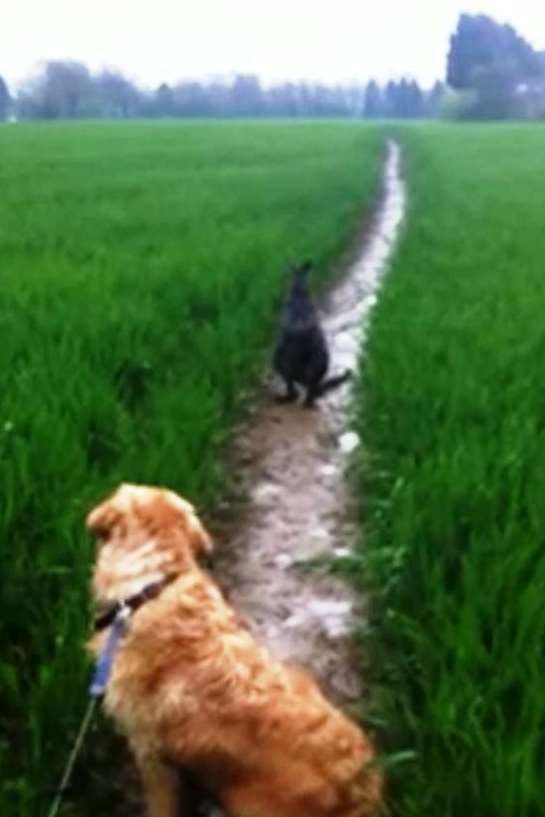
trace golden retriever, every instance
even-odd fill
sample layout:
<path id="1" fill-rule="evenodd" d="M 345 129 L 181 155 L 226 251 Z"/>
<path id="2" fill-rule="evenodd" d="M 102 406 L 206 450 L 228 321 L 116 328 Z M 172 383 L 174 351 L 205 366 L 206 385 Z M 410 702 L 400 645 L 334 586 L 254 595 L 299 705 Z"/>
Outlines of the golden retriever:
<path id="1" fill-rule="evenodd" d="M 307 674 L 274 660 L 241 623 L 209 575 L 197 566 L 197 558 L 212 551 L 212 543 L 191 505 L 169 490 L 151 487 L 124 485 L 89 514 L 86 526 L 100 539 L 92 586 L 97 605 L 114 605 L 165 579 L 162 589 L 133 612 L 116 654 L 105 695 L 105 707 L 126 735 L 141 773 L 149 817 L 180 817 L 187 814 L 180 769 L 190 773 L 221 805 L 229 817 L 370 817 L 381 811 L 382 775 L 373 763 L 374 747 L 360 729 L 324 699 L 315 682 Z M 99 655 L 108 630 L 93 637 L 90 650 Z"/>

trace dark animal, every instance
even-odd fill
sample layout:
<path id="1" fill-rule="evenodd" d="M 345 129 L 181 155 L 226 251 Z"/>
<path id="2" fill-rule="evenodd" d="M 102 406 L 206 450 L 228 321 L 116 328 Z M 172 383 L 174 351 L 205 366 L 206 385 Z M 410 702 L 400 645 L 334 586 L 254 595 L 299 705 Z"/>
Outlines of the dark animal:
<path id="1" fill-rule="evenodd" d="M 300 265 L 291 265 L 292 283 L 284 308 L 279 335 L 274 352 L 273 363 L 274 368 L 285 381 L 287 390 L 286 394 L 278 399 L 282 402 L 294 402 L 298 396 L 296 384 L 306 387 L 305 407 L 312 407 L 316 399 L 345 382 L 352 375 L 349 370 L 337 376 L 325 378 L 329 365 L 329 353 L 325 336 L 318 319 L 318 315 L 310 294 L 307 281 L 309 271 L 312 267 L 312 261 L 306 261 Z"/>

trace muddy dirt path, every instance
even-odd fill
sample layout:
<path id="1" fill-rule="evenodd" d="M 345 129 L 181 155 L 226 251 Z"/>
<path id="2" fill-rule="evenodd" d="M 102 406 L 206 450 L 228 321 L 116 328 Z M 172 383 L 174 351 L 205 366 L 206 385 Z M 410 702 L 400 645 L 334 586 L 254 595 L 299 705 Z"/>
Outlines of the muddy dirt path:
<path id="1" fill-rule="evenodd" d="M 341 705 L 351 704 L 364 693 L 360 667 L 358 672 L 351 636 L 356 621 L 365 616 L 365 605 L 356 600 L 346 583 L 326 571 L 308 567 L 318 559 L 347 555 L 355 542 L 350 493 L 344 474 L 348 456 L 360 442 L 349 426 L 350 384 L 322 399 L 317 410 L 309 411 L 298 405 L 277 405 L 269 396 L 256 408 L 239 435 L 234 454 L 235 467 L 245 499 L 238 511 L 236 524 L 226 532 L 228 548 L 218 547 L 218 559 L 214 571 L 236 609 L 246 618 L 250 627 L 276 656 L 308 668 L 316 675 L 324 689 Z M 356 256 L 342 280 L 329 293 L 321 317 L 331 347 L 332 370 L 356 369 L 365 336 L 367 319 L 400 228 L 405 205 L 405 192 L 400 173 L 400 153 L 398 145 L 389 141 L 383 174 L 383 194 L 370 228 Z"/>

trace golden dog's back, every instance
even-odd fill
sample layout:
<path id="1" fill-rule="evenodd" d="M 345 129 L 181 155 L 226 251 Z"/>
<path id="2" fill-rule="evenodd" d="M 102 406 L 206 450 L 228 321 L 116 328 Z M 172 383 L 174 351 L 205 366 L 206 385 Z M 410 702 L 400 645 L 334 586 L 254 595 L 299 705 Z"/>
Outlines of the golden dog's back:
<path id="1" fill-rule="evenodd" d="M 151 817 L 174 817 L 178 814 L 177 783 L 172 771 L 177 767 L 190 771 L 216 796 L 230 817 L 375 817 L 381 805 L 381 773 L 372 764 L 375 749 L 361 730 L 326 700 L 309 675 L 273 659 L 244 626 L 210 577 L 197 566 L 195 558 L 211 545 L 191 506 L 168 492 L 128 486 L 90 515 L 90 525 L 102 538 L 93 580 L 95 597 L 109 602 L 122 597 L 139 582 L 162 571 L 175 576 L 157 597 L 146 602 L 133 616 L 114 661 L 105 697 L 105 706 L 126 733 L 142 773 Z M 104 634 L 90 644 L 93 651 L 100 651 Z"/>

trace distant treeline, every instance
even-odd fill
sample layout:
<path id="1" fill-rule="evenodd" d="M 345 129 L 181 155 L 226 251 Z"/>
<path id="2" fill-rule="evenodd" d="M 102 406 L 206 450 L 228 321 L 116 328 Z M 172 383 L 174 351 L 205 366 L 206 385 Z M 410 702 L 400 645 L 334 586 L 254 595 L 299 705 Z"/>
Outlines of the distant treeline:
<path id="1" fill-rule="evenodd" d="M 545 52 L 536 51 L 511 26 L 499 24 L 488 16 L 462 14 L 451 38 L 447 61 L 446 83 L 437 82 L 431 89 L 424 90 L 412 79 L 392 80 L 382 87 L 374 80 L 348 86 L 289 82 L 265 88 L 256 75 L 239 75 L 228 81 L 185 81 L 172 85 L 164 83 L 154 90 L 141 89 L 118 71 L 107 70 L 94 75 L 80 62 L 50 61 L 13 96 L 0 76 L 0 119 L 122 118 L 278 117 L 427 118 L 440 116 L 457 119 L 545 119 Z"/>
<path id="2" fill-rule="evenodd" d="M 51 61 L 45 63 L 39 74 L 27 82 L 15 97 L 11 97 L 5 84 L 0 77 L 0 117 L 5 118 L 11 115 L 19 119 L 39 119 L 163 117 L 326 117 L 413 118 L 437 116 L 443 87 L 439 82 L 429 91 L 422 90 L 414 80 L 405 79 L 390 82 L 382 88 L 374 81 L 359 85 L 333 86 L 300 82 L 264 87 L 255 75 L 238 75 L 231 81 L 185 81 L 171 86 L 165 83 L 151 91 L 140 88 L 119 72 L 108 70 L 94 75 L 80 62 Z"/>

